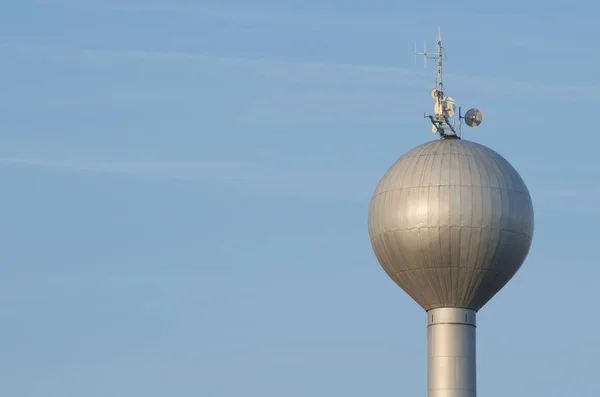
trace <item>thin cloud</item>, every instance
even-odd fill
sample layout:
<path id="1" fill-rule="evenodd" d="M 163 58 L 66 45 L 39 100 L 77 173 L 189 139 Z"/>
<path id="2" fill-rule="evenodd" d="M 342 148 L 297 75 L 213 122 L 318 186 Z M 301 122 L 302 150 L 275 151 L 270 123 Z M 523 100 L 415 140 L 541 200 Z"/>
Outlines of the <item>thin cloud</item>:
<path id="1" fill-rule="evenodd" d="M 534 208 L 541 209 L 545 208 L 564 213 L 579 214 L 583 214 L 589 216 L 597 216 L 600 212 L 597 204 L 600 200 L 600 190 L 587 188 L 534 188 L 530 190 L 534 204 Z"/>
<path id="2" fill-rule="evenodd" d="M 97 174 L 114 174 L 135 177 L 192 182 L 211 183 L 240 188 L 248 188 L 267 195 L 279 194 L 299 196 L 322 199 L 332 199 L 345 201 L 362 202 L 369 199 L 370 194 L 379 178 L 375 173 L 361 172 L 349 172 L 332 169 L 300 169 L 269 167 L 253 164 L 233 163 L 149 163 L 64 160 L 55 160 L 34 158 L 0 157 L 0 164 L 7 166 L 33 168 L 66 172 Z"/>
<path id="3" fill-rule="evenodd" d="M 556 188 L 552 189 L 545 189 L 540 191 L 540 193 L 546 196 L 553 197 L 560 199 L 581 199 L 590 200 L 596 202 L 600 199 L 600 190 L 596 189 L 567 188 Z"/>
<path id="4" fill-rule="evenodd" d="M 39 0 L 45 4 L 62 7 L 85 9 L 97 9 L 115 11 L 129 11 L 151 13 L 155 14 L 201 18 L 236 20 L 246 23 L 250 20 L 254 22 L 264 22 L 284 24 L 296 23 L 306 25 L 324 24 L 329 27 L 333 24 L 337 26 L 344 25 L 350 26 L 354 29 L 384 29 L 389 30 L 397 26 L 399 18 L 410 16 L 414 20 L 425 20 L 429 17 L 423 15 L 421 7 L 406 5 L 393 11 L 384 14 L 375 12 L 348 13 L 349 10 L 338 10 L 334 13 L 324 11 L 320 9 L 278 8 L 227 6 L 212 6 L 173 4 L 168 5 L 137 2 L 81 1 L 57 0 Z M 581 9 L 575 9 L 571 3 L 569 7 L 562 7 L 560 16 L 553 12 L 535 7 L 528 10 L 524 9 L 505 8 L 489 11 L 482 8 L 470 10 L 468 16 L 473 24 L 486 19 L 495 18 L 501 19 L 507 23 L 511 20 L 523 21 L 531 25 L 535 23 L 546 23 L 550 20 L 564 20 L 564 18 L 576 18 L 576 21 L 593 21 L 594 17 L 585 13 L 585 6 Z M 449 5 L 439 5 L 438 10 L 451 19 L 460 18 L 465 18 L 465 13 Z"/>
<path id="5" fill-rule="evenodd" d="M 253 58 L 181 52 L 149 51 L 106 51 L 87 49 L 62 48 L 11 43 L 1 43 L 0 48 L 39 56 L 60 57 L 77 57 L 84 60 L 109 62 L 127 59 L 139 59 L 150 62 L 197 63 L 223 63 L 236 64 L 245 68 L 254 67 L 273 75 L 280 74 L 297 77 L 304 72 L 304 78 L 313 79 L 318 77 L 335 76 L 341 72 L 353 73 L 362 78 L 366 77 L 411 86 L 430 86 L 430 73 L 411 69 L 388 66 L 320 62 L 316 61 L 294 61 L 279 59 Z M 447 74 L 457 84 L 469 87 L 471 91 L 511 97 L 525 95 L 546 99 L 550 97 L 554 100 L 600 101 L 600 90 L 594 86 L 547 83 L 534 83 L 505 79 L 497 79 L 484 76 L 469 76 L 457 74 Z"/>
<path id="6" fill-rule="evenodd" d="M 278 59 L 254 58 L 227 56 L 185 52 L 147 51 L 110 51 L 31 45 L 19 43 L 6 43 L 0 43 L 0 48 L 2 48 L 34 54 L 44 55 L 73 56 L 93 58 L 107 60 L 123 58 L 135 58 L 153 61 L 174 62 L 201 62 L 236 63 L 245 66 L 252 65 L 268 67 L 277 67 L 292 70 L 296 68 L 319 70 L 327 70 L 335 72 L 341 69 L 369 73 L 388 74 L 419 74 L 424 76 L 430 76 L 410 69 L 386 66 L 364 65 L 345 63 L 333 63 L 313 61 L 293 61 Z"/>
<path id="7" fill-rule="evenodd" d="M 267 194 L 289 194 L 311 198 L 330 199 L 365 203 L 369 201 L 372 193 L 381 176 L 379 172 L 357 171 L 353 169 L 299 168 L 268 167 L 255 164 L 214 162 L 198 163 L 113 162 L 107 161 L 61 160 L 15 157 L 0 157 L 0 163 L 6 167 L 12 166 L 68 172 L 96 174 L 113 174 L 125 176 L 188 182 L 213 183 L 233 187 L 254 189 Z M 590 211 L 600 199 L 600 190 L 577 188 L 548 188 L 532 186 L 530 190 L 535 202 L 543 206 L 547 205 L 556 206 L 567 212 Z"/>
<path id="8" fill-rule="evenodd" d="M 160 15 L 166 17 L 181 17 L 198 19 L 217 20 L 222 20 L 244 24 L 281 25 L 288 27 L 292 25 L 330 28 L 334 26 L 338 28 L 351 28 L 355 30 L 386 32 L 393 32 L 397 30 L 398 15 L 370 13 L 346 13 L 339 11 L 334 13 L 308 9 L 277 7 L 266 8 L 253 6 L 249 7 L 231 6 L 210 6 L 196 5 L 190 6 L 179 4 L 174 5 L 118 2 L 113 3 L 101 1 L 95 2 L 53 1 L 45 0 L 45 4 L 64 7 L 93 10 L 105 10 L 117 12 L 133 12 Z M 403 7 L 403 17 L 410 15 L 417 17 L 422 17 L 422 12 Z M 446 10 L 451 13 L 451 9 Z"/>

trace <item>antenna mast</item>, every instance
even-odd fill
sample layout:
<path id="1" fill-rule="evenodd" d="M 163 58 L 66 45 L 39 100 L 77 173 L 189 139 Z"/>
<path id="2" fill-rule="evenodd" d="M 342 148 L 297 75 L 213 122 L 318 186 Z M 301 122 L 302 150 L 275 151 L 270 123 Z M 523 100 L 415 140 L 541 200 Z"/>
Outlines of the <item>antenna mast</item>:
<path id="1" fill-rule="evenodd" d="M 424 66 L 426 69 L 427 59 L 434 59 L 436 66 L 436 88 L 432 91 L 431 95 L 435 102 L 433 115 L 428 115 L 425 113 L 424 117 L 430 119 L 432 124 L 432 132 L 439 133 L 441 138 L 460 138 L 460 124 L 458 135 L 455 128 L 455 121 L 451 119 L 456 110 L 456 105 L 454 99 L 444 95 L 443 76 L 443 62 L 445 59 L 445 52 L 442 42 L 441 31 L 438 26 L 437 43 L 437 51 L 432 53 L 427 52 L 426 47 L 426 41 L 424 41 L 423 52 L 417 52 L 415 42 L 415 58 L 420 55 L 424 57 Z M 459 125 L 461 119 L 459 114 Z"/>

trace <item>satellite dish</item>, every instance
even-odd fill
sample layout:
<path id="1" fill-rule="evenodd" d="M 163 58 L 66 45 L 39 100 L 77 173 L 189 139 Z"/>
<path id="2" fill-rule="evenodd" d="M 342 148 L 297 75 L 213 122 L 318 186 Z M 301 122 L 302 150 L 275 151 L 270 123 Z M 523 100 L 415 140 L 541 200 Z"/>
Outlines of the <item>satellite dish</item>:
<path id="1" fill-rule="evenodd" d="M 467 111 L 464 117 L 465 121 L 466 124 L 470 127 L 476 127 L 480 125 L 482 121 L 483 117 L 482 112 L 475 108 L 474 108 Z"/>
<path id="2" fill-rule="evenodd" d="M 433 89 L 431 93 L 431 97 L 435 100 L 439 99 L 438 98 L 438 93 L 441 91 L 436 88 L 437 89 Z"/>

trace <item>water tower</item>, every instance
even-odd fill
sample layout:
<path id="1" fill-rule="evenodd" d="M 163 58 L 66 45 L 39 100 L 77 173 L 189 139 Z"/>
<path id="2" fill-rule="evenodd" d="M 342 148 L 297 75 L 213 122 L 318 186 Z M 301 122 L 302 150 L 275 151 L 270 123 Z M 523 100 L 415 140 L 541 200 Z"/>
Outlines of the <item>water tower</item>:
<path id="1" fill-rule="evenodd" d="M 436 61 L 436 87 L 431 94 L 434 101 L 434 115 L 424 115 L 430 119 L 433 131 L 439 138 L 410 150 L 395 162 L 379 182 L 371 202 L 369 214 L 369 234 L 376 257 L 387 274 L 427 312 L 428 352 L 428 397 L 476 397 L 476 313 L 515 275 L 528 254 L 534 230 L 534 216 L 531 198 L 525 183 L 509 162 L 496 152 L 482 145 L 461 138 L 462 123 L 470 127 L 477 127 L 482 122 L 482 113 L 476 109 L 468 110 L 463 117 L 459 108 L 458 123 L 454 119 L 456 108 L 455 101 L 445 94 L 442 77 L 444 54 L 440 32 L 435 53 L 415 53 Z"/>

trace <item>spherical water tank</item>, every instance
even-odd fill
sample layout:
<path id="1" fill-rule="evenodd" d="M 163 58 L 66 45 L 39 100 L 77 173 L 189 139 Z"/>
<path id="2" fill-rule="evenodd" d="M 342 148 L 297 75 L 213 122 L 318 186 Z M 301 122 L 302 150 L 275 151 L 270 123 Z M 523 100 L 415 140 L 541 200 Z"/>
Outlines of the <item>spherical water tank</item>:
<path id="1" fill-rule="evenodd" d="M 512 278 L 524 261 L 529 251 L 534 229 L 534 217 L 531 197 L 521 177 L 508 161 L 494 151 L 480 144 L 455 138 L 447 138 L 426 143 L 415 148 L 398 159 L 381 180 L 372 198 L 369 214 L 369 232 L 374 251 L 382 267 L 393 280 L 426 310 L 443 307 L 455 307 L 479 310 Z"/>

